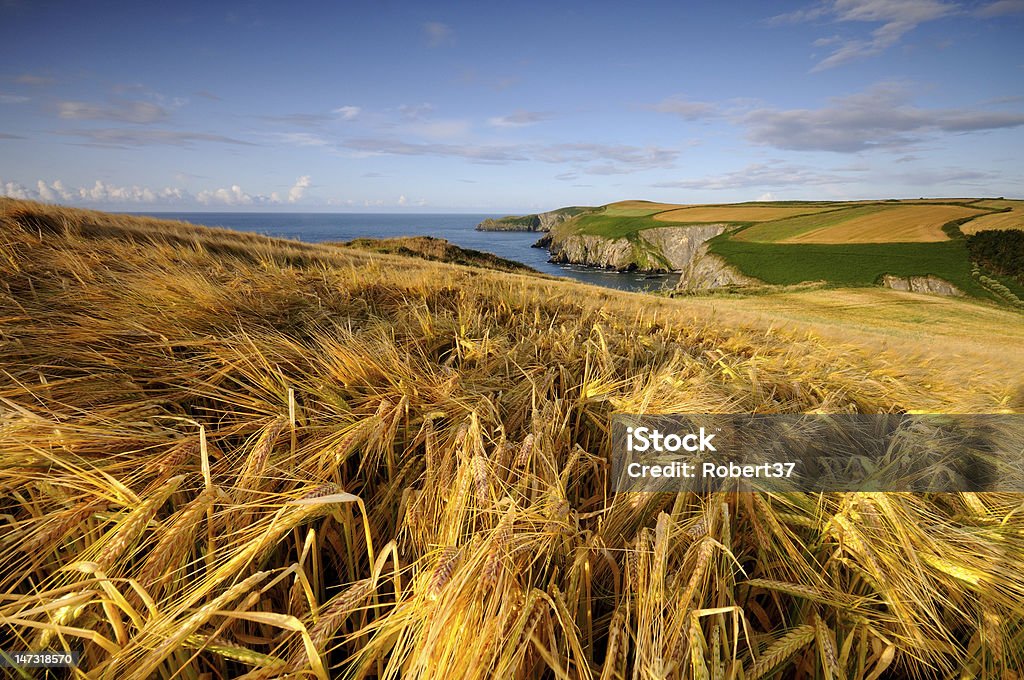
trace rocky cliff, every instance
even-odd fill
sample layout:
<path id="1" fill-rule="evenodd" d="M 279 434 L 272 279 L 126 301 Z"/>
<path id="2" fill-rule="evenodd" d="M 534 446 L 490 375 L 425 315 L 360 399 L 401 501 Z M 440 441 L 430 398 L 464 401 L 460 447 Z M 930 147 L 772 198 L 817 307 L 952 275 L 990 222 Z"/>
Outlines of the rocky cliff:
<path id="1" fill-rule="evenodd" d="M 544 247 L 549 250 L 551 262 L 574 264 L 611 269 L 622 271 L 639 268 L 633 244 L 625 238 L 611 239 L 595 235 L 579 234 L 556 235 L 549 234 L 538 240 L 537 247 Z"/>
<path id="2" fill-rule="evenodd" d="M 898 276 L 887 274 L 882 277 L 882 285 L 896 290 L 935 294 L 949 296 L 961 296 L 965 294 L 952 283 L 931 275 L 923 276 Z"/>
<path id="3" fill-rule="evenodd" d="M 694 291 L 733 286 L 757 286 L 764 285 L 762 281 L 742 274 L 719 256 L 709 253 L 707 244 L 702 244 L 688 268 L 684 269 L 681 273 L 677 289 Z"/>
<path id="4" fill-rule="evenodd" d="M 759 281 L 742 275 L 717 256 L 708 253 L 707 241 L 724 232 L 727 226 L 722 223 L 690 226 L 669 226 L 642 230 L 626 237 L 612 238 L 554 230 L 539 241 L 536 246 L 549 248 L 551 262 L 576 264 L 617 270 L 672 271 L 681 273 L 679 288 L 690 289 L 712 288 L 730 285 L 757 285 Z"/>

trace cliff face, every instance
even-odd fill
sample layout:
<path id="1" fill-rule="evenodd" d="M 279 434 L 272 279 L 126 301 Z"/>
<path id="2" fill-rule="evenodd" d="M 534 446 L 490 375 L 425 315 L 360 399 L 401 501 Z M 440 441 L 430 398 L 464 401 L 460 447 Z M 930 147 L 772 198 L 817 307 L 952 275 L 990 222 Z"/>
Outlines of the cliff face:
<path id="1" fill-rule="evenodd" d="M 489 218 L 477 225 L 476 230 L 483 231 L 511 231 L 548 232 L 555 226 L 580 213 L 582 210 L 572 209 L 559 209 L 551 211 L 530 215 L 507 217 L 496 219 Z"/>
<path id="2" fill-rule="evenodd" d="M 726 224 L 710 224 L 681 227 L 668 227 L 643 230 L 638 236 L 661 253 L 672 269 L 684 272 L 702 258 L 707 249 L 706 242 L 725 231 Z"/>
<path id="3" fill-rule="evenodd" d="M 623 271 L 638 267 L 632 243 L 624 238 L 610 239 L 595 235 L 575 234 L 560 236 L 549 234 L 540 240 L 536 246 L 548 248 L 551 262 L 574 264 L 612 269 Z"/>
<path id="4" fill-rule="evenodd" d="M 728 264 L 723 258 L 707 252 L 708 246 L 703 244 L 688 268 L 681 273 L 677 289 L 684 290 L 703 290 L 731 286 L 752 286 L 763 285 L 763 281 L 744 275 Z"/>
<path id="5" fill-rule="evenodd" d="M 577 264 L 618 270 L 675 271 L 682 273 L 677 287 L 684 289 L 700 289 L 734 285 L 753 285 L 761 282 L 741 274 L 726 263 L 723 259 L 708 253 L 707 241 L 725 231 L 727 225 L 721 224 L 669 227 L 646 229 L 627 238 L 611 239 L 594 235 L 553 232 L 542 238 L 536 246 L 549 248 L 552 262 Z"/>
<path id="6" fill-rule="evenodd" d="M 914 276 L 904 277 L 887 274 L 882 277 L 882 285 L 896 290 L 935 294 L 949 296 L 962 296 L 963 292 L 951 283 L 940 278 L 931 275 L 923 276 Z"/>

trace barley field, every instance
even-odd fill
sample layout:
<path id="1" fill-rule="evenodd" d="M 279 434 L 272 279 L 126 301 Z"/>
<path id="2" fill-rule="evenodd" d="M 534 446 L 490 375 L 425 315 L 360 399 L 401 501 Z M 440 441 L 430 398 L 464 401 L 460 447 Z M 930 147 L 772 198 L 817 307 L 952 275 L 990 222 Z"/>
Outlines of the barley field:
<path id="1" fill-rule="evenodd" d="M 1000 382 L 966 384 L 928 362 L 823 336 L 806 327 L 778 328 L 734 311 L 728 321 L 698 305 L 471 267 L 4 200 L 0 217 L 0 649 L 81 649 L 80 678 L 595 678 L 1019 678 L 1024 670 L 1024 499 L 1015 494 L 611 494 L 607 425 L 611 412 L 993 412 L 1013 409 Z"/>
<path id="2" fill-rule="evenodd" d="M 755 222 L 772 221 L 802 215 L 833 211 L 845 204 L 830 204 L 765 206 L 751 205 L 725 206 L 699 206 L 687 207 L 661 212 L 654 216 L 654 220 L 678 223 Z"/>
<path id="3" fill-rule="evenodd" d="M 962 232 L 969 235 L 985 230 L 1020 229 L 1024 229 L 1024 201 L 1003 200 L 980 201 L 979 206 L 1003 209 L 1010 208 L 1008 212 L 995 213 L 979 217 L 969 221 L 961 227 Z"/>
<path id="4" fill-rule="evenodd" d="M 895 204 L 877 204 L 857 205 L 816 215 L 799 216 L 757 224 L 740 232 L 736 238 L 747 241 L 789 243 L 818 243 L 823 244 L 846 243 L 937 242 L 949 239 L 941 227 L 949 221 L 975 215 L 986 215 L 984 210 L 959 205 Z"/>
<path id="5" fill-rule="evenodd" d="M 950 237 L 941 228 L 948 222 L 966 217 L 986 215 L 983 211 L 966 206 L 917 204 L 888 207 L 870 215 L 862 215 L 787 238 L 783 242 L 794 243 L 879 243 L 916 242 L 920 243 L 944 241 Z"/>

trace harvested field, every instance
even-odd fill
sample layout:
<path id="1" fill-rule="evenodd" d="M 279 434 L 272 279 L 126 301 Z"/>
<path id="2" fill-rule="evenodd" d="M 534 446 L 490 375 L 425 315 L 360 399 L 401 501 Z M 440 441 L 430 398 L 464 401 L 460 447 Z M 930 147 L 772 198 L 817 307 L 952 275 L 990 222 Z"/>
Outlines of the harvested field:
<path id="1" fill-rule="evenodd" d="M 953 205 L 905 205 L 886 209 L 870 215 L 864 215 L 788 239 L 784 242 L 801 243 L 859 243 L 936 242 L 947 240 L 948 236 L 941 228 L 949 221 L 983 213 L 975 209 Z"/>
<path id="2" fill-rule="evenodd" d="M 825 204 L 823 205 L 777 206 L 758 206 L 750 205 L 728 206 L 698 206 L 686 207 L 659 213 L 653 217 L 657 221 L 684 223 L 759 222 L 785 219 L 794 216 L 833 211 L 845 204 Z"/>
<path id="3" fill-rule="evenodd" d="M 1002 200 L 983 201 L 977 205 L 995 208 L 1011 208 L 1010 212 L 997 213 L 981 216 L 972 220 L 961 226 L 961 231 L 965 234 L 972 234 L 986 230 L 1024 229 L 1024 201 Z"/>
<path id="4" fill-rule="evenodd" d="M 986 214 L 983 210 L 957 205 L 926 205 L 870 204 L 821 214 L 761 223 L 743 231 L 736 237 L 741 240 L 764 242 L 833 244 L 846 243 L 918 243 L 946 241 L 948 237 L 941 227 L 948 222 L 968 216 Z"/>

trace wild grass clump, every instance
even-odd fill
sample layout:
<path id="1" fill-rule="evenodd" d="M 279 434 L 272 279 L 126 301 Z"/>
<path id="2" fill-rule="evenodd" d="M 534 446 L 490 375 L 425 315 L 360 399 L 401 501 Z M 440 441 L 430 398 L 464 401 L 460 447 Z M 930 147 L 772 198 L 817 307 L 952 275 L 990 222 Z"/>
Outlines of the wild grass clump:
<path id="1" fill-rule="evenodd" d="M 0 221 L 0 649 L 82 649 L 81 678 L 303 677 L 502 678 L 1019 677 L 1024 669 L 1024 515 L 1021 496 L 1009 494 L 619 494 L 609 492 L 608 424 L 611 412 L 896 412 L 914 409 L 979 410 L 986 396 L 932 380 L 913 369 L 808 336 L 710 325 L 674 302 L 509 274 L 157 223 L 105 222 L 94 214 L 5 201 Z"/>

